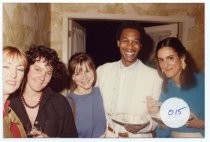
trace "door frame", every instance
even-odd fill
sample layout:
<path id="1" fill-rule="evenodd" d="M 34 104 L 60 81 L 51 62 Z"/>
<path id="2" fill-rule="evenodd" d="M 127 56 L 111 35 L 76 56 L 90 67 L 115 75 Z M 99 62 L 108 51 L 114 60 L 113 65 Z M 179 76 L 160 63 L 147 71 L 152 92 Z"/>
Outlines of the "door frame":
<path id="1" fill-rule="evenodd" d="M 156 47 L 159 41 L 165 39 L 167 37 L 178 37 L 179 31 L 179 27 L 178 23 L 175 23 L 171 24 L 167 24 L 155 26 L 147 27 L 144 28 L 146 33 L 153 39 L 153 48 L 150 55 L 149 56 L 151 57 L 148 57 L 148 62 L 152 62 L 153 59 L 155 54 Z M 163 35 L 165 34 L 167 33 L 167 35 Z"/>
<path id="2" fill-rule="evenodd" d="M 66 65 L 68 62 L 68 55 L 66 54 L 68 50 L 69 45 L 68 44 L 68 20 L 70 19 L 75 20 L 73 19 L 86 20 L 110 20 L 136 20 L 142 22 L 148 22 L 167 23 L 178 23 L 179 25 L 179 32 L 178 36 L 179 38 L 182 42 L 185 47 L 188 47 L 188 43 L 187 40 L 189 32 L 189 29 L 193 27 L 195 22 L 195 19 L 191 17 L 187 16 L 150 16 L 146 15 L 126 14 L 110 14 L 90 13 L 64 13 L 63 16 L 63 43 L 62 56 L 62 60 Z"/>

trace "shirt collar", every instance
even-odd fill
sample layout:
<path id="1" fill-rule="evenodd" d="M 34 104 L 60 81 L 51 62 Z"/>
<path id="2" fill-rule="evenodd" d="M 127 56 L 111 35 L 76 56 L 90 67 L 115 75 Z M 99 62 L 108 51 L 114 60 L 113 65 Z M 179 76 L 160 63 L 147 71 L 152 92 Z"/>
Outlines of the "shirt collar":
<path id="1" fill-rule="evenodd" d="M 120 69 L 124 70 L 128 70 L 133 69 L 137 66 L 138 63 L 139 65 L 139 60 L 137 59 L 132 65 L 128 66 L 127 67 L 123 65 L 122 60 L 119 61 L 119 63 Z"/>

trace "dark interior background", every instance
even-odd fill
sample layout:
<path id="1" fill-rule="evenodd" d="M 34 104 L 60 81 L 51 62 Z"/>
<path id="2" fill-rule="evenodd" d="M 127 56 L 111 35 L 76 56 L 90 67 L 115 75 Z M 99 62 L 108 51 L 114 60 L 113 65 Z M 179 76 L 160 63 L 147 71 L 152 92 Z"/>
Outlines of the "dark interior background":
<path id="1" fill-rule="evenodd" d="M 117 28 L 122 21 L 116 20 L 77 20 L 73 20 L 82 26 L 86 29 L 86 52 L 91 55 L 96 65 L 96 67 L 103 64 L 108 62 L 112 62 L 120 60 L 120 54 L 119 50 L 117 46 L 117 41 L 115 36 Z M 69 80 L 68 71 L 64 64 L 62 70 L 62 75 L 52 80 L 49 86 L 54 90 L 54 91 L 59 92 L 65 89 L 69 88 L 70 84 L 69 85 Z M 151 38 L 147 35 L 145 39 L 144 38 L 143 48 L 140 53 L 138 58 L 146 64 L 151 66 L 152 68 L 153 64 L 149 62 L 148 63 L 148 58 L 153 48 L 153 42 Z M 152 23 L 140 22 L 143 27 L 147 27 L 159 25 L 163 25 L 165 23 Z"/>
<path id="2" fill-rule="evenodd" d="M 105 20 L 107 21 L 101 20 L 73 20 L 82 26 L 86 29 L 86 52 L 90 54 L 95 62 L 96 66 L 97 67 L 105 63 L 110 62 L 116 61 L 120 59 L 120 54 L 117 45 L 117 41 L 115 36 L 117 27 L 123 21 L 117 20 Z M 145 46 L 146 48 L 140 57 L 143 61 L 144 62 L 146 62 L 146 57 L 152 49 L 152 39 L 148 36 L 145 42 Z M 163 25 L 165 23 L 151 23 L 141 22 L 142 27 L 147 27 L 159 25 Z"/>

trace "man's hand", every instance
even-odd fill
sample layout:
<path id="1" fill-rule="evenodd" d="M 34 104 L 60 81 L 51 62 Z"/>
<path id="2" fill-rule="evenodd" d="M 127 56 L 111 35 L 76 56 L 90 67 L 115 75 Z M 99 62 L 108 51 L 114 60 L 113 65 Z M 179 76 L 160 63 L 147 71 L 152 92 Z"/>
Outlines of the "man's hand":
<path id="1" fill-rule="evenodd" d="M 153 98 L 152 96 L 147 96 L 146 100 L 147 98 L 147 105 L 148 113 L 151 114 L 155 114 L 159 112 L 160 108 L 160 103 L 154 99 Z"/>

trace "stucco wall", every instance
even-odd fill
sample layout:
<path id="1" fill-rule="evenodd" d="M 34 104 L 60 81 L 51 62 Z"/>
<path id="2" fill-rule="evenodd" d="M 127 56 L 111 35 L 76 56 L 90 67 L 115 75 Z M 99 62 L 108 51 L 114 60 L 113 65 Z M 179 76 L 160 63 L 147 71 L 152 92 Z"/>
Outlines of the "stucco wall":
<path id="1" fill-rule="evenodd" d="M 191 17 L 195 19 L 195 23 L 193 27 L 188 31 L 189 33 L 187 38 L 189 47 L 187 47 L 190 51 L 193 57 L 195 58 L 199 68 L 202 72 L 204 69 L 204 4 L 195 4 L 191 3 L 183 4 L 185 3 L 179 4 L 171 4 L 173 3 L 167 4 L 130 4 L 103 4 L 59 4 L 51 4 L 51 19 L 52 17 L 51 24 L 51 43 L 54 48 L 59 52 L 59 55 L 62 55 L 62 33 L 66 31 L 62 31 L 63 22 L 62 15 L 65 13 L 77 13 L 102 14 L 100 13 L 107 14 L 129 14 L 159 16 L 175 16 L 173 15 L 182 16 L 187 16 Z"/>
<path id="2" fill-rule="evenodd" d="M 24 50 L 26 50 L 30 45 L 35 44 L 50 46 L 50 28 L 51 30 L 50 23 L 50 5 L 48 4 L 36 4 L 30 3 L 32 4 L 22 3 L 17 4 L 13 3 L 6 3 L 4 4 L 3 5 L 3 46 L 8 45 L 15 46 Z"/>
<path id="3" fill-rule="evenodd" d="M 26 49 L 32 44 L 43 44 L 55 49 L 58 53 L 60 57 L 62 56 L 63 38 L 63 29 L 63 13 L 72 13 L 107 14 L 121 14 L 131 15 L 135 14 L 139 15 L 172 16 L 176 15 L 185 16 L 189 16 L 195 19 L 195 23 L 193 27 L 188 31 L 189 33 L 187 38 L 189 47 L 187 47 L 190 51 L 193 57 L 195 58 L 199 68 L 204 71 L 204 9 L 204 4 L 201 3 L 197 4 L 190 3 L 184 4 L 171 4 L 173 3 L 165 4 L 161 3 L 157 4 L 144 4 L 140 3 L 130 4 L 116 4 L 112 3 L 102 4 L 81 4 L 66 3 L 58 4 L 60 3 L 42 4 L 24 4 L 22 3 L 14 4 L 5 3 L 3 6 L 3 45 L 11 45 L 16 46 L 20 48 Z"/>

